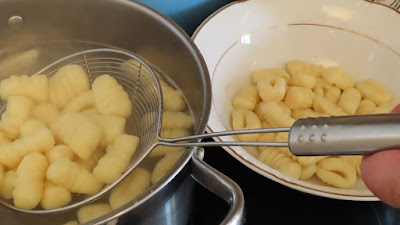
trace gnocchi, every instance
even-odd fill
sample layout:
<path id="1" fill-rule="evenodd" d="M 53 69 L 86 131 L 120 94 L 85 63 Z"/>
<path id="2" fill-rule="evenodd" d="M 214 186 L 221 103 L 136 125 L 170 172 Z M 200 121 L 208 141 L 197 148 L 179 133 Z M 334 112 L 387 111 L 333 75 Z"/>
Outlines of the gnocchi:
<path id="1" fill-rule="evenodd" d="M 88 77 L 86 73 L 81 66 L 77 65 L 68 65 L 63 67 L 55 73 L 56 74 L 49 79 L 48 87 L 50 104 L 51 103 L 61 110 L 67 105 L 76 97 L 88 90 L 90 86 Z"/>
<path id="2" fill-rule="evenodd" d="M 35 152 L 45 153 L 50 150 L 54 146 L 55 142 L 54 138 L 51 132 L 48 128 L 42 128 L 28 136 L 17 140 L 11 143 L 5 144 L 0 146 L 0 162 L 4 165 L 10 168 L 16 168 L 24 157 L 29 154 Z"/>
<path id="3" fill-rule="evenodd" d="M 101 131 L 99 127 L 96 123 L 89 119 L 87 115 L 80 113 L 65 113 L 56 120 L 51 127 L 51 129 L 54 134 L 55 138 L 60 140 L 71 149 L 71 151 L 78 156 L 83 159 L 89 158 L 92 153 L 96 150 L 101 137 Z"/>
<path id="4" fill-rule="evenodd" d="M 349 188 L 353 187 L 356 181 L 356 171 L 353 166 L 346 161 L 340 158 L 335 158 L 331 157 L 331 158 L 324 159 L 318 162 L 318 167 L 316 173 L 319 178 L 323 181 L 336 187 L 345 188 Z"/>
<path id="5" fill-rule="evenodd" d="M 301 175 L 302 171 L 301 165 L 295 162 L 291 159 L 292 158 L 286 156 L 285 154 L 274 148 L 259 148 L 262 149 L 260 154 L 258 158 L 260 161 L 266 164 L 271 166 L 273 168 L 278 170 L 284 174 L 285 174 L 296 179 L 299 179 Z"/>
<path id="6" fill-rule="evenodd" d="M 337 104 L 342 94 L 340 89 L 335 87 L 331 87 L 333 88 L 326 89 L 325 92 L 324 97 L 329 101 L 334 104 Z"/>
<path id="7" fill-rule="evenodd" d="M 94 171 L 93 170 L 96 166 L 101 157 L 103 157 L 105 153 L 105 151 L 101 149 L 97 149 L 94 153 L 92 153 L 90 157 L 87 159 L 82 159 L 78 157 L 75 161 L 78 164 L 83 168 L 90 172 Z"/>
<path id="8" fill-rule="evenodd" d="M 44 181 L 48 164 L 46 157 L 39 153 L 31 153 L 24 158 L 21 162 L 16 171 L 16 175 L 15 180 L 14 189 L 12 193 L 12 196 L 14 200 L 14 205 L 19 208 L 24 209 L 32 209 L 36 207 L 40 202 L 42 198 L 43 193 Z"/>
<path id="9" fill-rule="evenodd" d="M 254 110 L 257 104 L 260 100 L 260 98 L 258 94 L 258 90 L 256 86 L 250 85 L 240 89 L 234 97 L 232 101 L 233 107 L 236 109 L 244 109 L 252 111 Z"/>
<path id="10" fill-rule="evenodd" d="M 85 206 L 81 208 L 77 211 L 77 215 L 79 223 L 85 223 L 89 221 L 99 217 L 112 211 L 112 208 L 107 204 L 103 204 L 94 204 Z"/>
<path id="11" fill-rule="evenodd" d="M 133 154 L 134 154 L 139 143 L 139 138 L 135 136 L 131 135 L 123 134 L 117 138 L 113 144 L 108 146 L 105 155 L 101 157 L 97 164 L 97 166 L 93 169 L 93 173 L 99 181 L 104 183 L 109 184 L 115 181 L 124 171 L 127 167 Z"/>
<path id="12" fill-rule="evenodd" d="M 57 145 L 45 154 L 45 155 L 47 159 L 50 164 L 61 158 L 66 157 L 70 159 L 71 161 L 74 157 L 74 155 L 72 151 L 65 145 Z"/>
<path id="13" fill-rule="evenodd" d="M 190 115 L 183 112 L 169 111 L 164 111 L 163 114 L 162 125 L 162 129 L 178 129 L 191 130 L 193 124 L 192 123 L 192 118 Z"/>
<path id="14" fill-rule="evenodd" d="M 183 152 L 179 151 L 181 152 L 174 152 L 166 154 L 163 158 L 159 160 L 154 168 L 152 173 L 151 176 L 151 183 L 153 184 L 155 183 L 165 175 L 175 164 L 181 156 Z"/>
<path id="15" fill-rule="evenodd" d="M 109 203 L 112 209 L 118 208 L 143 193 L 146 189 L 150 187 L 151 181 L 151 176 L 150 172 L 144 169 L 140 168 L 136 168 L 132 173 L 128 175 L 125 179 L 112 190 L 109 199 Z"/>
<path id="16" fill-rule="evenodd" d="M 6 133 L 0 130 L 0 145 L 6 144 L 12 142 L 12 139 L 7 136 L 9 135 L 6 135 Z"/>
<path id="17" fill-rule="evenodd" d="M 312 89 L 316 84 L 317 79 L 316 78 L 315 76 L 308 74 L 304 72 L 300 72 L 293 74 L 290 81 L 290 85 L 293 86 L 304 87 L 310 89 Z"/>
<path id="18" fill-rule="evenodd" d="M 232 101 L 231 124 L 234 130 L 250 128 L 290 127 L 297 119 L 313 117 L 336 116 L 378 113 L 389 113 L 393 107 L 391 101 L 392 97 L 389 91 L 375 81 L 367 80 L 357 83 L 345 72 L 340 68 L 336 66 L 326 68 L 322 66 L 299 61 L 291 61 L 286 64 L 286 71 L 278 68 L 258 70 L 252 73 L 250 85 L 244 87 L 237 92 Z M 309 157 L 295 157 L 288 148 L 258 147 L 260 148 L 244 148 L 248 153 L 270 167 L 278 170 L 282 173 L 297 179 L 308 180 L 314 177 L 333 187 L 344 188 L 350 188 L 354 186 L 356 177 L 360 172 L 359 166 L 361 162 L 361 156 L 349 156 L 329 157 L 325 156 Z M 241 141 L 276 142 L 288 142 L 288 133 L 264 133 L 262 134 L 239 135 L 235 137 Z M 259 90 L 257 95 L 255 88 Z"/>
<path id="19" fill-rule="evenodd" d="M 56 121 L 60 114 L 60 113 L 56 106 L 52 104 L 48 103 L 44 103 L 36 105 L 32 108 L 30 115 L 30 116 L 35 119 L 37 119 L 42 121 L 49 127 L 51 126 L 54 121 Z"/>
<path id="20" fill-rule="evenodd" d="M 20 138 L 28 137 L 29 136 L 33 134 L 43 128 L 47 128 L 45 124 L 42 121 L 38 120 L 32 119 L 27 121 L 20 126 Z"/>
<path id="21" fill-rule="evenodd" d="M 393 106 L 391 103 L 384 103 L 380 105 L 374 110 L 374 113 L 390 113 L 394 107 Z"/>
<path id="22" fill-rule="evenodd" d="M 309 108 L 312 106 L 314 97 L 314 93 L 310 89 L 302 87 L 292 87 L 287 93 L 285 99 L 285 104 L 291 109 L 304 109 Z"/>
<path id="23" fill-rule="evenodd" d="M 99 142 L 98 145 L 100 148 L 105 148 L 109 145 L 113 143 L 118 136 L 122 135 L 125 131 L 126 119 L 122 117 L 120 117 L 105 115 L 94 114 L 91 117 L 94 121 L 100 128 L 101 132 L 101 137 Z"/>
<path id="24" fill-rule="evenodd" d="M 171 152 L 183 151 L 185 148 L 186 147 L 177 147 L 158 145 L 160 146 L 155 147 L 149 154 L 150 157 L 162 156 Z M 182 129 L 165 129 L 161 131 L 161 136 L 165 138 L 175 138 L 188 136 L 191 134 L 190 131 Z"/>
<path id="25" fill-rule="evenodd" d="M 292 116 L 294 119 L 298 119 L 303 118 L 312 117 L 314 118 L 323 116 L 324 114 L 317 112 L 309 108 L 305 109 L 303 109 L 293 110 Z"/>
<path id="26" fill-rule="evenodd" d="M 49 181 L 46 181 L 44 185 L 43 195 L 41 200 L 40 203 L 43 209 L 53 209 L 62 207 L 70 203 L 72 198 L 71 195 L 70 191 L 63 187 L 56 185 Z"/>
<path id="27" fill-rule="evenodd" d="M 362 160 L 362 156 L 340 156 L 340 158 L 346 161 L 353 166 L 354 166 L 355 169 L 358 175 L 361 176 L 361 174 L 360 165 Z"/>
<path id="28" fill-rule="evenodd" d="M 74 202 L 73 194 L 93 195 L 100 191 L 103 186 L 116 180 L 126 168 L 139 143 L 139 137 L 126 134 L 125 128 L 127 119 L 131 114 L 132 106 L 128 95 L 115 79 L 107 75 L 101 76 L 94 80 L 91 90 L 88 77 L 84 70 L 78 65 L 63 66 L 51 79 L 41 75 L 25 76 L 14 76 L 0 81 L 0 97 L 7 101 L 7 106 L 0 122 L 0 196 L 6 199 L 11 199 L 16 207 L 24 209 L 33 209 L 40 206 L 44 210 L 59 208 Z M 170 146 L 154 152 L 154 156 L 163 156 L 151 172 L 144 169 L 138 168 L 113 190 L 109 200 L 112 208 L 108 205 L 93 205 L 81 208 L 78 213 L 79 222 L 91 220 L 99 216 L 104 212 L 120 206 L 144 192 L 151 184 L 161 178 L 176 162 L 182 154 L 184 147 L 173 149 L 177 152 L 170 152 Z M 192 116 L 184 112 L 186 108 L 183 96 L 164 81 L 160 81 L 164 94 L 164 115 L 162 135 L 170 137 L 188 136 L 193 126 Z M 257 104 L 259 100 L 257 88 L 253 86 L 256 92 Z M 75 224 L 76 220 L 67 223 Z"/>
<path id="29" fill-rule="evenodd" d="M 257 84 L 258 93 L 262 100 L 266 102 L 273 101 L 280 101 L 285 97 L 286 91 L 286 83 L 284 79 L 280 77 L 274 76 L 270 77 L 267 77 L 259 81 Z"/>
<path id="30" fill-rule="evenodd" d="M 300 178 L 302 180 L 307 180 L 311 178 L 316 172 L 317 171 L 317 167 L 315 163 L 313 164 L 311 164 L 306 166 L 302 166 L 302 172 Z"/>
<path id="31" fill-rule="evenodd" d="M 16 139 L 19 135 L 19 126 L 27 120 L 29 119 L 30 111 L 33 106 L 33 102 L 29 99 L 25 97 L 17 96 L 10 96 L 7 102 L 6 111 L 2 114 L 0 122 L 0 129 L 6 133 L 10 137 Z"/>
<path id="32" fill-rule="evenodd" d="M 4 177 L 1 183 L 0 184 L 0 194 L 3 198 L 8 199 L 12 198 L 12 194 L 14 189 L 16 175 L 16 171 L 14 170 L 8 170 L 4 175 Z"/>
<path id="33" fill-rule="evenodd" d="M 337 105 L 341 108 L 342 108 L 342 110 L 351 115 L 354 115 L 359 107 L 361 99 L 361 95 L 359 91 L 357 89 L 353 88 L 349 88 L 349 89 L 344 90 Z"/>
<path id="34" fill-rule="evenodd" d="M 322 78 L 330 84 L 335 86 L 343 90 L 354 87 L 354 80 L 345 72 L 340 68 L 335 66 L 336 67 L 329 67 L 323 70 L 322 73 Z"/>
<path id="35" fill-rule="evenodd" d="M 314 101 L 313 103 L 313 107 L 315 111 L 323 113 L 334 116 L 339 116 L 348 115 L 347 113 L 342 110 L 342 109 L 325 98 L 317 96 Z"/>
<path id="36" fill-rule="evenodd" d="M 94 107 L 94 99 L 93 94 L 91 90 L 89 90 L 81 94 L 75 98 L 67 105 L 65 107 L 63 110 L 63 113 L 75 113 L 80 112 L 86 109 Z"/>
<path id="37" fill-rule="evenodd" d="M 117 116 L 126 118 L 130 116 L 132 109 L 132 105 L 129 98 L 128 94 L 124 90 L 122 86 L 112 77 L 108 75 L 103 75 L 96 78 L 93 83 L 92 88 L 93 95 L 96 108 L 100 114 L 106 115 Z"/>
<path id="38" fill-rule="evenodd" d="M 163 95 L 163 104 L 164 110 L 169 111 L 184 111 L 186 107 L 185 101 L 184 101 L 183 97 L 180 92 L 171 87 L 167 84 L 166 85 L 162 87 Z"/>
<path id="39" fill-rule="evenodd" d="M 262 115 L 263 119 L 269 123 L 274 127 L 290 127 L 294 122 L 295 121 L 278 103 L 274 102 L 267 102 L 261 106 L 259 113 Z"/>
<path id="40" fill-rule="evenodd" d="M 361 82 L 356 85 L 356 87 L 360 92 L 361 94 L 363 99 L 367 99 L 372 101 L 373 102 L 377 105 L 379 105 L 383 103 L 386 103 L 391 101 L 391 96 L 390 92 L 381 85 L 378 83 L 374 81 L 369 79 Z"/>
<path id="41" fill-rule="evenodd" d="M 324 68 L 323 66 L 319 65 L 312 64 L 300 61 L 294 60 L 295 61 L 291 61 L 286 64 L 286 69 L 291 76 L 292 76 L 300 72 L 303 72 L 312 75 L 316 77 L 320 77 L 322 72 Z"/>
<path id="42" fill-rule="evenodd" d="M 233 130 L 248 129 L 254 129 L 261 128 L 261 122 L 258 117 L 254 112 L 246 110 L 239 109 L 232 111 L 232 126 Z M 236 136 L 239 140 L 244 141 L 255 141 L 261 135 L 259 134 L 247 134 L 243 135 L 238 135 Z"/>
<path id="43" fill-rule="evenodd" d="M 374 102 L 373 102 L 370 100 L 364 99 L 360 101 L 359 108 L 357 110 L 357 114 L 368 114 L 373 113 L 376 109 L 377 108 Z"/>
<path id="44" fill-rule="evenodd" d="M 78 164 L 65 157 L 54 161 L 56 162 L 51 163 L 47 170 L 46 174 L 46 178 L 50 181 L 72 192 L 77 193 L 92 195 L 96 193 L 101 189 L 103 185 L 94 175 L 78 165 Z"/>
<path id="45" fill-rule="evenodd" d="M 268 69 L 263 69 L 253 72 L 252 77 L 252 82 L 255 86 L 260 80 L 262 80 L 269 77 L 281 77 L 287 82 L 291 81 L 290 80 L 290 76 L 285 70 L 278 68 L 272 68 Z"/>
<path id="46" fill-rule="evenodd" d="M 46 76 L 42 75 L 37 75 L 27 76 L 25 75 L 21 76 L 17 76 L 13 75 L 8 78 L 1 81 L 0 84 L 0 95 L 3 100 L 7 100 L 11 96 L 22 96 L 28 98 L 37 103 L 44 102 L 48 101 L 48 80 Z"/>

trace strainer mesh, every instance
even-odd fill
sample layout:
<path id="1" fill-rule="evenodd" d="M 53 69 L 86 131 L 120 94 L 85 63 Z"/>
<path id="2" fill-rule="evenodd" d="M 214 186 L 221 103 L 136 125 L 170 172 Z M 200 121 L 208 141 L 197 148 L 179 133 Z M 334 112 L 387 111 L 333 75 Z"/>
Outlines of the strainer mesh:
<path id="1" fill-rule="evenodd" d="M 116 181 L 112 184 L 106 186 L 101 192 L 94 196 L 90 197 L 85 202 L 95 199 L 113 187 L 128 174 L 129 169 L 136 167 L 139 162 L 142 161 L 154 142 L 157 136 L 158 130 L 160 126 L 162 103 L 162 95 L 158 79 L 152 70 L 143 60 L 132 54 L 127 52 L 111 49 L 95 49 L 77 53 L 57 61 L 38 72 L 38 74 L 42 74 L 51 77 L 60 69 L 64 66 L 73 64 L 81 66 L 87 73 L 91 85 L 97 77 L 107 74 L 115 78 L 128 94 L 132 104 L 132 113 L 126 121 L 126 132 L 139 137 L 140 141 L 139 145 L 126 172 Z"/>

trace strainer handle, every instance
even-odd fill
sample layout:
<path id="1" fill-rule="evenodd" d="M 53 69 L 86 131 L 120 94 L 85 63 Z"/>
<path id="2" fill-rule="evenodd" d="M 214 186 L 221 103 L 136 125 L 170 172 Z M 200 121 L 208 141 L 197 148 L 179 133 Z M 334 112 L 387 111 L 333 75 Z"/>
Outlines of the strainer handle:
<path id="1" fill-rule="evenodd" d="M 173 139 L 162 139 L 166 142 L 158 142 L 170 146 L 244 146 L 267 147 L 288 147 L 293 155 L 300 156 L 341 155 L 355 155 L 370 154 L 374 152 L 400 148 L 400 113 L 390 113 L 386 114 L 376 114 L 362 115 L 340 116 L 311 118 L 297 119 L 291 128 L 269 128 L 248 130 L 220 132 Z M 225 141 L 209 142 L 179 143 L 167 143 L 169 142 L 191 140 L 195 138 L 203 138 L 230 135 L 261 133 L 269 133 L 271 132 L 289 132 L 288 138 L 288 142 L 223 142 Z"/>
<path id="2" fill-rule="evenodd" d="M 222 142 L 199 142 L 181 143 L 187 141 L 195 141 L 206 138 L 218 137 L 225 136 L 229 136 L 245 134 L 273 133 L 285 132 L 289 132 L 291 128 L 287 127 L 288 128 L 269 128 L 253 129 L 249 129 L 226 131 L 209 133 L 198 135 L 189 136 L 177 138 L 166 138 L 158 137 L 159 141 L 155 145 L 175 146 L 186 147 L 200 147 L 223 146 L 241 146 L 264 147 L 288 147 L 288 142 L 250 142 L 234 141 L 230 142 L 226 141 Z"/>

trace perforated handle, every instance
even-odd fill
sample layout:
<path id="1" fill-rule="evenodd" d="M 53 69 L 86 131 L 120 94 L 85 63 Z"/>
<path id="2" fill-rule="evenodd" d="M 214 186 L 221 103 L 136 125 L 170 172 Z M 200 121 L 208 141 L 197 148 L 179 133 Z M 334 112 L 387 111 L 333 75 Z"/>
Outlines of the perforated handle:
<path id="1" fill-rule="evenodd" d="M 328 117 L 301 119 L 297 120 L 293 125 L 289 133 L 289 148 L 294 155 L 301 156 L 328 155 L 356 155 L 370 152 L 390 149 L 400 147 L 400 114 L 376 114 L 374 115 L 364 115 L 337 117 Z"/>

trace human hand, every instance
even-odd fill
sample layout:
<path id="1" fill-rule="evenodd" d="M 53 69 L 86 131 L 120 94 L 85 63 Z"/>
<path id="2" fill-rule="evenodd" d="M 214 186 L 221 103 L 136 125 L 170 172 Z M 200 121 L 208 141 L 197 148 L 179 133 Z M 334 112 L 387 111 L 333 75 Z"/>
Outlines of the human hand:
<path id="1" fill-rule="evenodd" d="M 362 178 L 364 182 L 371 191 L 379 198 L 384 202 L 394 207 L 400 207 L 400 149 L 395 149 L 393 150 L 383 151 L 367 156 L 363 156 L 362 162 L 360 166 Z M 395 113 L 400 113 L 400 105 L 398 105 L 391 111 Z"/>

